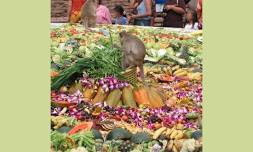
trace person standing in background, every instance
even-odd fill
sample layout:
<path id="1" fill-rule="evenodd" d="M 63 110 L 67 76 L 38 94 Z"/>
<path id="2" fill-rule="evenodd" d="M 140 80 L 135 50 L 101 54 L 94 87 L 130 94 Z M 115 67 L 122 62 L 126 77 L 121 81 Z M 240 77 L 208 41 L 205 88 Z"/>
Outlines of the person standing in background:
<path id="1" fill-rule="evenodd" d="M 124 8 L 122 6 L 118 5 L 116 5 L 114 9 L 116 17 L 113 21 L 115 24 L 124 25 L 128 24 L 127 23 L 127 19 L 128 18 L 124 17 Z"/>
<path id="2" fill-rule="evenodd" d="M 198 30 L 198 23 L 197 16 L 196 12 L 192 10 L 188 10 L 186 14 L 186 24 L 184 28 L 187 30 Z"/>
<path id="3" fill-rule="evenodd" d="M 80 21 L 81 11 L 80 13 L 82 5 L 87 1 L 85 0 L 72 0 L 71 11 L 70 18 L 70 22 L 72 23 L 76 23 Z"/>
<path id="4" fill-rule="evenodd" d="M 137 14 L 135 14 L 128 16 L 128 19 L 129 21 L 134 20 L 134 25 L 143 26 L 150 26 L 151 22 L 152 10 L 152 0 L 136 0 L 134 1 L 133 1 L 131 6 L 135 9 L 136 7 Z"/>
<path id="5" fill-rule="evenodd" d="M 111 15 L 108 8 L 106 6 L 102 5 L 102 0 L 98 0 L 98 6 L 96 10 L 97 19 L 96 20 L 97 24 L 112 24 L 112 20 Z"/>
<path id="6" fill-rule="evenodd" d="M 202 29 L 203 24 L 202 15 L 202 0 L 198 0 L 197 7 L 197 13 L 199 25 L 199 29 Z"/>
<path id="7" fill-rule="evenodd" d="M 183 18 L 184 16 L 186 7 L 185 2 L 184 0 L 167 0 L 165 4 L 164 11 L 166 14 L 165 18 L 164 19 L 163 26 L 166 27 L 183 28 L 184 26 Z"/>

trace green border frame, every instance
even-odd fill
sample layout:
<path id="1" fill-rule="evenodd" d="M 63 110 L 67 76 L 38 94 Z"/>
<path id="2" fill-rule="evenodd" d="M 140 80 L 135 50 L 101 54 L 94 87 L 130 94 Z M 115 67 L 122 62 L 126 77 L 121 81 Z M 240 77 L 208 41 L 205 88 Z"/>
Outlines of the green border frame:
<path id="1" fill-rule="evenodd" d="M 1 75 L 0 84 L 1 108 L 0 112 L 1 122 L 1 151 L 10 152 L 44 152 L 49 151 L 50 144 L 49 127 L 49 98 L 50 90 L 49 63 L 50 55 L 49 48 L 50 4 L 49 0 L 38 1 L 30 0 L 21 1 L 2 1 L 0 6 L 1 22 L 0 32 L 1 42 L 1 53 L 0 57 Z M 253 102 L 252 98 L 253 74 L 252 62 L 253 52 L 252 45 L 253 23 L 251 10 L 253 2 L 248 0 L 238 2 L 225 0 L 221 1 L 215 0 L 210 1 L 204 1 L 204 75 L 204 152 L 247 152 L 252 151 L 252 131 L 253 125 L 252 120 L 252 112 Z"/>

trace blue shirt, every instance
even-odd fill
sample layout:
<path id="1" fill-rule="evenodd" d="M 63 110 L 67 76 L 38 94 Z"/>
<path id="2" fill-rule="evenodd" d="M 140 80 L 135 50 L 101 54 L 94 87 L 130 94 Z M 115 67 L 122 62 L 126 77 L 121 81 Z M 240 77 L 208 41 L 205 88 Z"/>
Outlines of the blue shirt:
<path id="1" fill-rule="evenodd" d="M 123 17 L 115 18 L 115 24 L 126 25 L 127 23 L 127 18 L 122 16 Z"/>

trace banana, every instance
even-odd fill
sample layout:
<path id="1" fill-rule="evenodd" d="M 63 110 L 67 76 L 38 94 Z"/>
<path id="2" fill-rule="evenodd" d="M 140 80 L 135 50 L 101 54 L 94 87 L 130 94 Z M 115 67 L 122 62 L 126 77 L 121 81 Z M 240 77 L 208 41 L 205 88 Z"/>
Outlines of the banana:
<path id="1" fill-rule="evenodd" d="M 177 124 L 176 129 L 179 130 L 183 130 L 184 129 L 184 125 L 182 124 Z"/>
<path id="2" fill-rule="evenodd" d="M 170 138 L 171 139 L 175 139 L 176 135 L 177 137 L 178 131 L 179 130 L 175 130 L 171 133 Z"/>
<path id="3" fill-rule="evenodd" d="M 153 136 L 153 139 L 157 139 L 164 131 L 166 131 L 167 128 L 166 127 L 162 127 L 157 130 L 155 132 Z"/>
<path id="4" fill-rule="evenodd" d="M 165 73 L 169 75 L 173 75 L 171 74 L 173 73 L 171 68 L 169 67 L 167 67 Z"/>
<path id="5" fill-rule="evenodd" d="M 178 77 L 182 76 L 186 76 L 188 74 L 187 71 L 183 71 L 175 74 L 174 75 Z"/>
<path id="6" fill-rule="evenodd" d="M 175 75 L 179 73 L 186 71 L 182 69 L 180 69 L 176 70 L 173 74 Z"/>
<path id="7" fill-rule="evenodd" d="M 174 143 L 173 139 L 172 141 L 171 139 L 168 144 L 168 150 L 171 151 L 173 147 Z"/>
<path id="8" fill-rule="evenodd" d="M 173 127 L 173 128 L 168 131 L 170 132 L 167 132 L 167 136 L 170 137 L 170 135 L 171 135 L 174 130 L 175 132 L 175 127 Z"/>
<path id="9" fill-rule="evenodd" d="M 178 152 L 178 151 L 175 145 L 173 145 L 172 150 L 174 152 Z"/>
<path id="10" fill-rule="evenodd" d="M 173 67 L 172 68 L 173 72 L 174 71 L 179 69 L 180 67 L 181 66 L 177 65 Z"/>
<path id="11" fill-rule="evenodd" d="M 179 130 L 181 131 L 178 131 L 177 135 L 175 137 L 176 140 L 181 139 L 182 139 L 184 135 L 183 131 Z"/>
<path id="12" fill-rule="evenodd" d="M 172 129 L 168 128 L 167 129 L 165 134 L 168 138 L 170 135 L 170 133 Z"/>

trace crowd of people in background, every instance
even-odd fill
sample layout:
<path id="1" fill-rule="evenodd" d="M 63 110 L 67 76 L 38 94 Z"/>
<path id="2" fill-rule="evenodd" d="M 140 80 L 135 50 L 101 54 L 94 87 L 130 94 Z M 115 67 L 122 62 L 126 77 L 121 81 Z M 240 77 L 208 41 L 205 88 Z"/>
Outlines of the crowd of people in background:
<path id="1" fill-rule="evenodd" d="M 103 4 L 103 0 L 98 0 L 98 4 L 96 12 L 97 18 L 97 24 L 112 24 L 127 25 L 132 24 L 130 25 L 147 26 L 152 26 L 154 23 L 155 13 L 156 15 L 155 5 L 156 5 L 154 0 L 132 0 L 129 5 L 133 12 L 126 12 L 123 6 L 117 5 L 113 8 L 114 17 L 113 19 L 108 8 Z M 164 4 L 163 11 L 164 15 L 163 26 L 164 27 L 184 28 L 188 30 L 195 30 L 202 29 L 202 0 L 197 0 L 197 6 L 195 10 L 188 7 L 189 0 L 166 0 Z"/>

